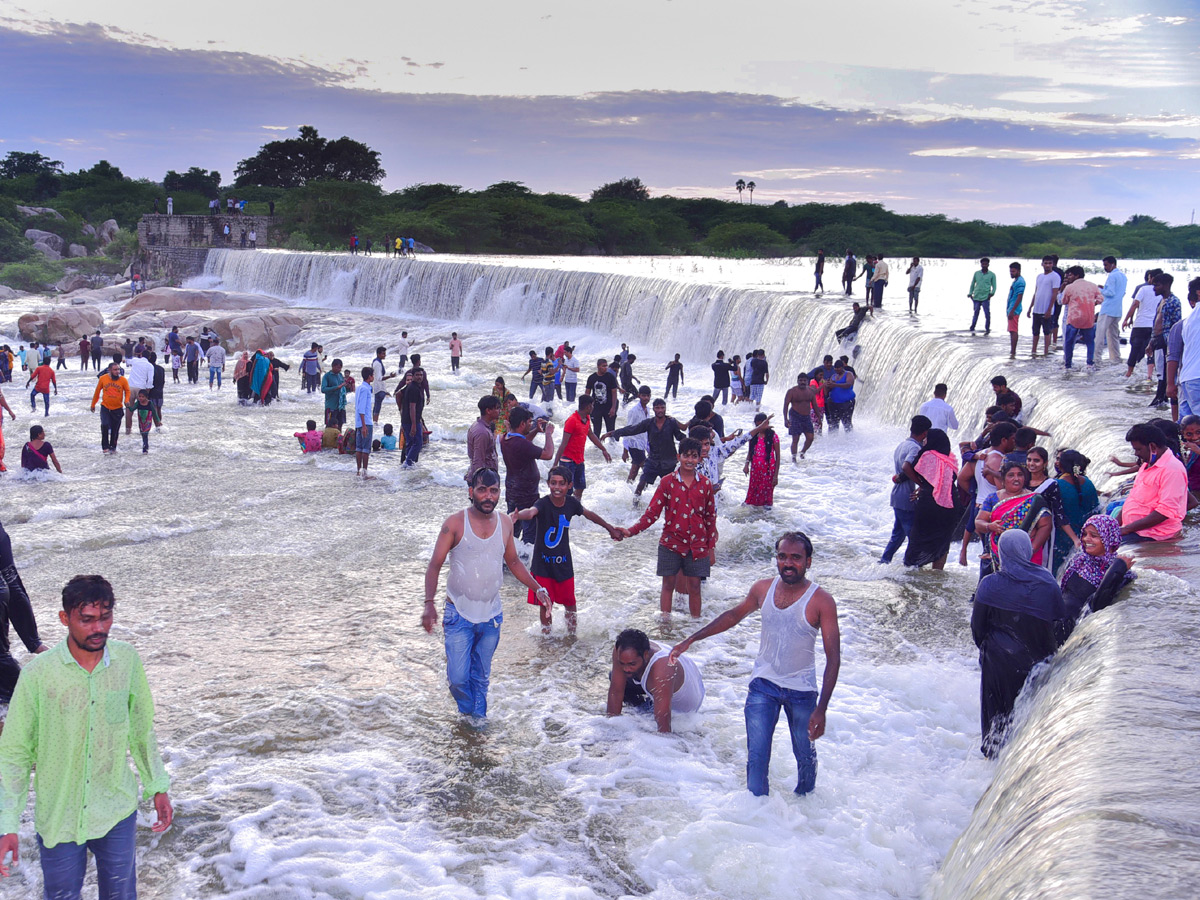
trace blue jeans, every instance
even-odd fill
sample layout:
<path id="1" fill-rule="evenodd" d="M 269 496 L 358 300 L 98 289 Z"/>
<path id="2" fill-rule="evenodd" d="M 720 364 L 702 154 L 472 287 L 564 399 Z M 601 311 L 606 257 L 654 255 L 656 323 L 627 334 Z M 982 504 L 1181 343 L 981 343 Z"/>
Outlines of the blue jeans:
<path id="1" fill-rule="evenodd" d="M 1071 368 L 1073 359 L 1074 347 L 1077 341 L 1083 341 L 1087 351 L 1087 365 L 1092 366 L 1094 362 L 1094 349 L 1096 330 L 1095 326 L 1085 329 L 1079 329 L 1068 323 L 1064 327 L 1064 362 L 1065 368 Z"/>
<path id="2" fill-rule="evenodd" d="M 404 465 L 414 465 L 418 462 L 423 443 L 423 430 L 419 420 L 404 432 L 405 442 L 403 461 Z"/>
<path id="3" fill-rule="evenodd" d="M 1177 383 L 1178 397 L 1181 416 L 1200 414 L 1200 378 Z"/>
<path id="4" fill-rule="evenodd" d="M 444 616 L 444 637 L 447 660 L 447 675 L 450 691 L 461 713 L 484 718 L 487 712 L 487 695 L 490 679 L 491 662 L 499 640 L 502 621 L 502 614 L 486 622 L 475 624 L 462 617 L 452 604 L 446 604 Z"/>
<path id="5" fill-rule="evenodd" d="M 729 387 L 728 386 L 721 388 L 714 388 L 713 393 L 714 401 L 719 398 L 721 401 L 722 405 L 727 405 L 728 401 Z"/>
<path id="6" fill-rule="evenodd" d="M 891 562 L 893 557 L 900 547 L 909 536 L 915 519 L 915 510 L 902 510 L 893 508 L 894 518 L 894 524 L 892 533 L 883 553 L 880 561 L 886 564 Z"/>
<path id="7" fill-rule="evenodd" d="M 48 417 L 48 413 L 50 398 L 49 392 L 41 392 L 34 388 L 31 392 L 30 396 L 31 400 L 31 411 L 36 411 L 36 400 L 39 393 L 41 393 L 44 402 L 45 414 Z"/>
<path id="8" fill-rule="evenodd" d="M 814 745 L 808 738 L 808 724 L 817 702 L 817 693 L 813 691 L 800 691 L 788 689 L 762 678 L 755 678 L 750 682 L 745 707 L 747 742 L 747 788 L 755 796 L 764 796 L 769 793 L 768 774 L 773 738 L 781 706 L 785 712 L 791 736 L 792 746 L 798 767 L 798 781 L 794 792 L 801 795 L 811 792 L 815 786 L 817 770 L 817 759 Z"/>
<path id="9" fill-rule="evenodd" d="M 982 301 L 973 301 L 974 307 L 974 312 L 970 328 L 971 331 L 975 330 L 980 311 L 983 311 L 985 319 L 985 330 L 990 331 L 990 299 Z"/>
<path id="10" fill-rule="evenodd" d="M 37 838 L 43 877 L 45 900 L 79 900 L 84 880 L 88 850 L 95 856 L 100 900 L 136 900 L 136 868 L 135 851 L 136 811 L 114 826 L 105 836 L 87 841 L 86 844 L 60 843 L 51 848 L 45 847 L 39 834 Z"/>
<path id="11" fill-rule="evenodd" d="M 218 366 L 209 366 L 210 388 L 213 387 L 214 379 L 219 390 L 222 385 L 222 368 Z"/>

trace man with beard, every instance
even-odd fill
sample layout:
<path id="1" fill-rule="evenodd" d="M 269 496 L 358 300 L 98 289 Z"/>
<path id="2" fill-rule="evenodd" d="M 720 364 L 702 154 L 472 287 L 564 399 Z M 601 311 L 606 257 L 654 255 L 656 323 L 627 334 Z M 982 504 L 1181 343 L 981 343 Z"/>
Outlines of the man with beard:
<path id="1" fill-rule="evenodd" d="M 108 640 L 115 600 L 111 585 L 99 575 L 73 577 L 62 590 L 63 610 L 58 614 L 68 633 L 67 638 L 26 665 L 18 681 L 0 741 L 0 862 L 8 852 L 16 864 L 19 850 L 17 830 L 26 801 L 31 769 L 36 768 L 35 822 L 45 897 L 80 897 L 89 849 L 94 856 L 101 898 L 135 898 L 138 785 L 127 759 L 133 757 L 145 797 L 152 797 L 158 819 L 151 829 L 158 834 L 169 828 L 174 813 L 167 793 L 170 782 L 157 746 L 150 690 L 138 652 L 128 643 Z M 9 867 L 0 863 L 0 875 L 9 876 Z"/>
<path id="2" fill-rule="evenodd" d="M 762 630 L 758 654 L 751 676 L 745 708 L 748 753 L 746 786 L 756 796 L 768 795 L 768 773 L 773 735 L 781 706 L 786 714 L 799 772 L 795 793 L 802 795 L 814 790 L 816 777 L 816 754 L 813 742 L 825 733 L 827 707 L 840 670 L 840 636 L 834 597 L 806 578 L 812 557 L 812 543 L 803 532 L 787 532 L 776 543 L 777 578 L 757 580 L 741 604 L 725 612 L 672 649 L 668 659 L 674 663 L 694 642 L 728 630 L 756 610 L 762 611 Z M 821 633 L 826 664 L 819 696 L 816 688 L 814 647 L 816 633 Z"/>
<path id="3" fill-rule="evenodd" d="M 447 597 L 444 613 L 444 635 L 449 687 L 461 713 L 478 718 L 486 718 L 491 662 L 499 640 L 502 615 L 500 592 L 505 564 L 520 582 L 528 587 L 547 609 L 551 602 L 549 591 L 536 582 L 516 554 L 510 518 L 494 512 L 500 496 L 500 478 L 494 469 L 481 468 L 472 475 L 469 490 L 472 505 L 462 512 L 451 515 L 442 525 L 425 577 L 425 603 L 421 624 L 431 634 L 438 618 L 435 600 L 441 567 L 449 556 L 450 569 L 447 581 Z"/>

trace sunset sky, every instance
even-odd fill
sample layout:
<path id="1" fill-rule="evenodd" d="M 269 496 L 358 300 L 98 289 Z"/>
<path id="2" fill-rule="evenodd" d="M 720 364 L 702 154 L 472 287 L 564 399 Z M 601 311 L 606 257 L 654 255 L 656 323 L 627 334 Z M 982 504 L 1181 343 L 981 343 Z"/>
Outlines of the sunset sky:
<path id="1" fill-rule="evenodd" d="M 900 212 L 941 212 L 955 218 L 1013 222 L 1149 214 L 1179 225 L 1190 221 L 1200 186 L 1200 15 L 1194 2 L 1101 0 L 911 0 L 906 5 L 859 0 L 833 4 L 692 0 L 613 0 L 600 4 L 513 0 L 507 3 L 354 3 L 308 8 L 304 3 L 210 1 L 189 6 L 128 0 L 17 0 L 0 8 L 0 150 L 39 150 L 76 170 L 107 158 L 129 175 L 160 180 L 167 169 L 216 168 L 231 183 L 236 162 L 306 123 L 330 138 L 348 134 L 381 152 L 387 190 L 421 182 L 451 182 L 474 190 L 503 179 L 583 197 L 603 182 L 637 175 L 657 194 L 735 198 L 737 178 L 756 181 L 755 203 L 876 201 Z"/>

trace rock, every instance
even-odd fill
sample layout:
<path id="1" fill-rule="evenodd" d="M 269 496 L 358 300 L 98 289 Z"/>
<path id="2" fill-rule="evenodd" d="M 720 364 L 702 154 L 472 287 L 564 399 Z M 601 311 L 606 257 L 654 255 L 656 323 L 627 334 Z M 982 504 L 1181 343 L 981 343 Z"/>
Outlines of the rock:
<path id="1" fill-rule="evenodd" d="M 73 273 L 65 276 L 56 283 L 55 288 L 63 294 L 91 287 L 91 280 L 88 276 L 78 273 Z"/>
<path id="2" fill-rule="evenodd" d="M 44 242 L 36 242 L 33 249 L 40 251 L 47 259 L 56 261 L 62 258 L 61 253 L 50 245 Z"/>
<path id="3" fill-rule="evenodd" d="M 53 233 L 37 229 L 27 229 L 24 233 L 25 238 L 36 244 L 40 243 L 44 243 L 48 245 L 56 251 L 61 252 L 64 246 L 64 242 L 61 237 Z"/>
<path id="4" fill-rule="evenodd" d="M 79 244 L 71 243 L 68 248 L 67 256 L 71 258 L 85 258 L 89 255 L 88 250 L 85 246 Z"/>
<path id="5" fill-rule="evenodd" d="M 277 299 L 254 294 L 207 290 L 199 290 L 176 288 L 156 288 L 142 293 L 125 304 L 117 315 L 118 320 L 124 314 L 142 310 L 174 311 L 195 310 L 233 310 L 267 308 L 281 305 Z"/>
<path id="6" fill-rule="evenodd" d="M 281 312 L 262 315 L 221 318 L 211 322 L 209 326 L 220 335 L 228 350 L 236 352 L 281 346 L 292 340 L 305 324 L 303 318 L 290 313 Z"/>
<path id="7" fill-rule="evenodd" d="M 64 342 L 77 341 L 80 337 L 91 334 L 97 329 L 103 327 L 103 316 L 96 308 L 85 306 L 67 306 L 54 309 L 48 313 L 30 313 L 19 317 L 17 325 L 21 337 L 30 341 Z"/>
<path id="8" fill-rule="evenodd" d="M 93 237 L 97 237 L 97 232 L 94 226 L 89 223 L 83 225 L 81 229 L 81 233 Z"/>
<path id="9" fill-rule="evenodd" d="M 17 211 L 28 217 L 42 215 L 49 215 L 59 220 L 65 220 L 64 216 L 56 210 L 50 208 L 22 206 L 17 205 Z"/>
<path id="10" fill-rule="evenodd" d="M 113 241 L 120 229 L 115 219 L 107 219 L 100 227 L 97 236 L 101 246 L 105 246 Z"/>
<path id="11" fill-rule="evenodd" d="M 0 285 L 0 300 L 7 300 L 14 299 L 17 297 L 22 296 L 21 292 L 4 285 Z"/>

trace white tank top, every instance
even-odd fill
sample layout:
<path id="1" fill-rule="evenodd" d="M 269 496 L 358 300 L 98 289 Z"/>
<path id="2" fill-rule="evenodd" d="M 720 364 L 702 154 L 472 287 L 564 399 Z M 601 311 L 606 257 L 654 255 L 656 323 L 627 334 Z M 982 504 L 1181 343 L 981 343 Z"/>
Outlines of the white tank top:
<path id="1" fill-rule="evenodd" d="M 806 607 L 819 585 L 813 582 L 802 597 L 786 609 L 779 609 L 775 604 L 775 591 L 782 578 L 777 576 L 771 584 L 761 610 L 761 632 L 759 652 L 750 679 L 761 677 L 781 687 L 799 691 L 817 691 L 815 669 L 815 639 L 818 632 L 806 619 Z"/>
<path id="2" fill-rule="evenodd" d="M 680 656 L 677 662 L 683 667 L 684 681 L 680 688 L 673 693 L 671 705 L 672 713 L 688 713 L 698 711 L 705 697 L 705 688 L 698 667 L 694 661 L 685 656 Z M 655 663 L 669 655 L 670 648 L 659 648 L 651 658 L 643 672 L 642 680 L 633 679 L 645 692 L 649 697 L 653 695 L 645 681 Z"/>
<path id="3" fill-rule="evenodd" d="M 463 510 L 463 537 L 449 553 L 450 568 L 447 583 L 447 594 L 459 614 L 474 625 L 485 622 L 501 614 L 500 588 L 503 581 L 503 567 L 504 545 L 502 525 L 498 515 L 493 513 L 495 527 L 492 536 L 482 540 L 473 531 L 468 513 Z"/>

